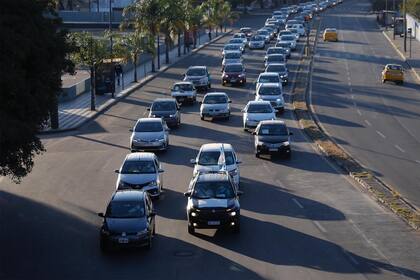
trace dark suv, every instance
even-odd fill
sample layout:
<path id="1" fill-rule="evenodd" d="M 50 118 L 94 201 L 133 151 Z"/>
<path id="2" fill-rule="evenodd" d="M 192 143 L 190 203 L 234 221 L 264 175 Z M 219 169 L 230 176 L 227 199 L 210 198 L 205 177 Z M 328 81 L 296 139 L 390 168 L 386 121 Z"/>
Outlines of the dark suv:
<path id="1" fill-rule="evenodd" d="M 229 173 L 221 171 L 222 172 L 202 173 L 198 173 L 191 181 L 188 191 L 184 194 L 188 199 L 187 206 L 188 232 L 191 234 L 195 233 L 195 229 L 200 228 L 229 228 L 235 233 L 240 232 L 240 211 L 239 196 L 243 193 L 236 190 L 233 180 Z"/>
<path id="2" fill-rule="evenodd" d="M 222 84 L 225 85 L 228 83 L 230 84 L 234 84 L 245 85 L 246 83 L 246 72 L 244 66 L 240 63 L 231 63 L 233 64 L 229 64 L 225 65 L 222 75 Z"/>
<path id="3" fill-rule="evenodd" d="M 152 246 L 152 239 L 155 233 L 155 214 L 152 203 L 147 192 L 139 190 L 125 190 L 115 192 L 112 197 L 107 207 L 105 214 L 99 212 L 98 215 L 103 218 L 103 223 L 100 232 L 100 247 L 102 251 L 107 251 L 113 247 L 139 247 L 146 246 L 149 250 Z"/>
<path id="4" fill-rule="evenodd" d="M 149 117 L 154 118 L 162 118 L 166 122 L 168 126 L 172 127 L 176 127 L 180 126 L 181 122 L 181 115 L 177 101 L 173 98 L 156 98 L 150 108 L 146 109 L 149 111 Z"/>

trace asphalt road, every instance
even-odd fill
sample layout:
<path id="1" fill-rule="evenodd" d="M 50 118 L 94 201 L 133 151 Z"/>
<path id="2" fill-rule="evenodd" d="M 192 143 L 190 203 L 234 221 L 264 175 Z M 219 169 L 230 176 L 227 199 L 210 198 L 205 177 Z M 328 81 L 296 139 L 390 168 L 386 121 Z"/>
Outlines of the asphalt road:
<path id="1" fill-rule="evenodd" d="M 318 55 L 314 64 L 312 88 L 312 102 L 318 117 L 325 129 L 352 155 L 381 179 L 392 186 L 416 206 L 420 208 L 420 84 L 408 69 L 405 73 L 405 84 L 401 86 L 390 83 L 382 84 L 380 75 L 385 63 L 404 63 L 380 31 L 376 23 L 375 15 L 366 15 L 370 8 L 367 0 L 362 1 L 349 1 L 336 9 L 325 14 L 322 19 L 322 27 L 337 27 L 339 34 L 339 42 L 324 42 L 320 39 L 317 50 Z"/>
<path id="2" fill-rule="evenodd" d="M 240 110 L 252 96 L 252 82 L 263 68 L 263 51 L 247 51 L 245 58 L 248 76 L 247 88 L 221 87 L 220 82 L 220 50 L 227 38 L 223 38 L 190 57 L 182 60 L 142 88 L 120 102 L 76 132 L 46 137 L 44 142 L 48 151 L 37 158 L 33 172 L 18 186 L 4 179 L 0 182 L 0 279 L 241 279 L 402 279 L 420 279 L 420 237 L 394 215 L 374 202 L 345 176 L 341 174 L 319 155 L 302 133 L 289 110 L 282 116 L 294 132 L 292 159 L 256 159 L 253 153 L 251 134 L 242 131 Z M 129 129 L 139 117 L 145 115 L 146 106 L 155 98 L 167 95 L 173 82 L 179 80 L 186 68 L 192 64 L 209 66 L 213 77 L 213 89 L 226 91 L 233 101 L 233 117 L 228 121 L 209 122 L 199 120 L 198 105 L 182 108 L 182 127 L 171 131 L 171 147 L 167 152 L 158 154 L 164 166 L 165 193 L 163 198 L 155 203 L 157 214 L 157 234 L 151 251 L 127 250 L 103 256 L 99 249 L 98 236 L 101 220 L 95 213 L 103 211 L 114 189 L 116 176 L 113 170 L 119 167 L 128 151 Z M 187 188 L 193 169 L 189 162 L 196 154 L 203 143 L 220 141 L 232 143 L 243 163 L 241 169 L 243 195 L 241 199 L 241 232 L 238 236 L 224 231 L 201 230 L 194 236 L 187 234 L 186 201 L 182 194 Z M 260 15 L 242 19 L 238 25 L 248 25 L 255 28 L 262 26 L 265 18 Z M 295 53 L 289 65 L 293 78 L 297 63 Z"/>

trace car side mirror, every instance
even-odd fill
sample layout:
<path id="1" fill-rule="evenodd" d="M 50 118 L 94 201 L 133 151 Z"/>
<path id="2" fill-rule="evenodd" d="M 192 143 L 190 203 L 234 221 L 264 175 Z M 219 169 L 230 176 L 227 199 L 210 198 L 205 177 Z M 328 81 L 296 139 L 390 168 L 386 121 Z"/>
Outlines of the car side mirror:
<path id="1" fill-rule="evenodd" d="M 119 174 L 121 172 L 117 169 L 113 171 L 116 173 Z"/>
<path id="2" fill-rule="evenodd" d="M 200 101 L 197 103 L 201 105 L 202 103 L 202 101 Z"/>
<path id="3" fill-rule="evenodd" d="M 163 169 L 159 169 L 158 171 L 159 173 L 163 173 L 165 171 Z"/>
<path id="4" fill-rule="evenodd" d="M 243 162 L 241 160 L 237 160 L 236 163 L 237 164 L 241 164 Z"/>
<path id="5" fill-rule="evenodd" d="M 245 193 L 242 191 L 238 190 L 237 192 L 237 196 L 241 196 Z"/>
<path id="6" fill-rule="evenodd" d="M 191 192 L 185 192 L 184 195 L 186 197 L 190 197 L 191 196 Z"/>
<path id="7" fill-rule="evenodd" d="M 145 110 L 149 111 L 152 109 L 148 108 Z"/>
<path id="8" fill-rule="evenodd" d="M 228 103 L 232 103 L 231 99 L 230 101 L 229 99 Z"/>
<path id="9" fill-rule="evenodd" d="M 129 132 L 133 132 L 133 129 L 129 129 Z"/>
<path id="10" fill-rule="evenodd" d="M 98 216 L 104 218 L 105 217 L 104 213 L 101 212 L 97 214 Z"/>
<path id="11" fill-rule="evenodd" d="M 256 135 L 256 132 L 254 131 L 253 130 L 252 135 Z"/>
<path id="12" fill-rule="evenodd" d="M 192 164 L 196 164 L 197 163 L 196 159 L 191 159 L 190 162 Z"/>

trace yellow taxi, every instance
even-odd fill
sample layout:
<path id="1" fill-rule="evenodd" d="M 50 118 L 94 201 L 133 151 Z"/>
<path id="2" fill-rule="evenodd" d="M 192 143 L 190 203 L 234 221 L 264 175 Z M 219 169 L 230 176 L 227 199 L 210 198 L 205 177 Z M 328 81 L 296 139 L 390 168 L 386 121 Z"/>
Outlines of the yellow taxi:
<path id="1" fill-rule="evenodd" d="M 323 36 L 323 40 L 326 41 L 338 41 L 338 34 L 336 29 L 334 28 L 328 28 L 324 30 Z"/>
<path id="2" fill-rule="evenodd" d="M 402 66 L 397 64 L 387 64 L 384 68 L 382 72 L 382 82 L 384 83 L 387 81 L 392 81 L 396 83 L 397 84 L 403 84 L 404 80 L 404 71 Z"/>

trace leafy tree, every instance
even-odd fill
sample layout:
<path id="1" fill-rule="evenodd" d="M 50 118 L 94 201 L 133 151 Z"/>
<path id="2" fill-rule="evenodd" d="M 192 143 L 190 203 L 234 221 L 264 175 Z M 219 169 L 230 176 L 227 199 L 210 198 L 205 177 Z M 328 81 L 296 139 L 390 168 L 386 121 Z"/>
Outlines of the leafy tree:
<path id="1" fill-rule="evenodd" d="M 55 15 L 55 6 L 53 2 L 46 0 L 16 0 L 2 2 L 0 12 L 0 28 L 2 36 L 0 47 L 0 98 L 0 175 L 9 177 L 17 183 L 32 170 L 34 157 L 45 150 L 40 140 L 35 134 L 48 123 L 50 111 L 55 111 L 57 117 L 57 95 L 61 87 L 61 76 L 64 71 L 72 71 L 72 64 L 65 58 L 72 47 L 66 43 L 66 33 L 60 29 L 60 21 Z"/>
<path id="2" fill-rule="evenodd" d="M 409 13 L 414 16 L 418 19 L 420 19 L 420 0 L 407 0 L 407 4 L 406 10 L 407 8 L 407 13 Z"/>
<path id="3" fill-rule="evenodd" d="M 207 27 L 208 31 L 209 39 L 211 39 L 212 35 L 211 33 L 213 28 L 217 27 L 219 22 L 219 17 L 217 13 L 219 9 L 218 8 L 220 1 L 218 0 L 208 0 L 204 2 L 200 5 L 203 15 L 203 25 Z"/>
<path id="4" fill-rule="evenodd" d="M 84 67 L 89 67 L 90 71 L 91 89 L 91 110 L 96 110 L 95 100 L 96 96 L 96 82 L 95 84 L 96 71 L 98 67 L 102 62 L 105 58 L 109 57 L 108 41 L 103 38 L 94 38 L 91 33 L 85 32 L 76 33 L 78 32 L 69 34 L 69 41 L 78 49 L 70 55 L 73 61 L 79 66 Z"/>
<path id="5" fill-rule="evenodd" d="M 169 62 L 169 50 L 172 44 L 173 46 L 173 41 L 172 37 L 178 36 L 178 42 L 180 43 L 180 35 L 184 27 L 184 12 L 182 9 L 183 0 L 161 0 L 160 5 L 161 3 L 161 10 L 162 14 L 160 26 L 165 36 L 165 56 L 166 64 L 170 63 Z M 180 47 L 179 43 L 178 47 Z"/>
<path id="6" fill-rule="evenodd" d="M 200 6 L 194 6 L 194 0 L 186 0 L 185 3 L 184 9 L 185 13 L 185 24 L 184 24 L 187 30 L 193 32 L 193 41 L 194 49 L 197 45 L 197 31 L 202 27 L 203 23 L 203 11 Z"/>
<path id="7" fill-rule="evenodd" d="M 232 24 L 239 19 L 239 15 L 237 13 L 233 12 L 231 8 L 231 4 L 229 2 L 225 2 L 221 5 L 218 15 L 219 13 L 219 22 L 221 32 L 224 24 L 225 30 L 226 32 L 226 25 L 227 23 Z"/>

